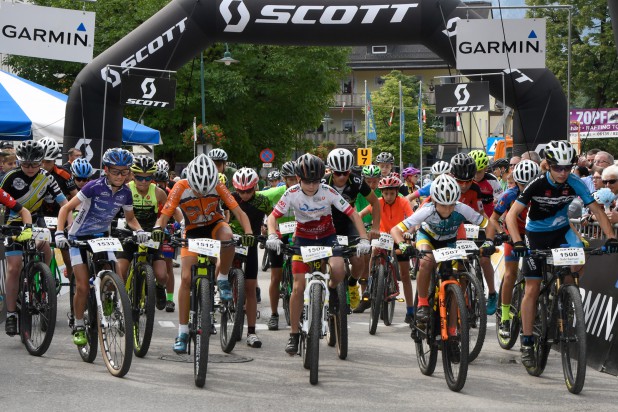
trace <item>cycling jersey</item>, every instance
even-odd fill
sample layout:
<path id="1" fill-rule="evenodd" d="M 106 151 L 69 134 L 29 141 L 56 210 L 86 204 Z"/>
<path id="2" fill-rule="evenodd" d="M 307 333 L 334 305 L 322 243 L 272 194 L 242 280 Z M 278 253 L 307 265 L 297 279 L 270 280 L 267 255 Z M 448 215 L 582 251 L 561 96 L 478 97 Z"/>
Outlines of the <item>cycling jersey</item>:
<path id="1" fill-rule="evenodd" d="M 159 206 L 156 196 L 156 185 L 150 184 L 146 195 L 142 196 L 137 189 L 134 181 L 132 181 L 127 185 L 131 191 L 133 200 L 133 208 L 135 216 L 143 230 L 150 232 L 154 226 L 159 215 Z"/>
<path id="2" fill-rule="evenodd" d="M 327 237 L 336 233 L 333 223 L 331 205 L 348 216 L 353 214 L 354 210 L 351 206 L 336 190 L 322 182 L 313 196 L 306 195 L 301 189 L 300 183 L 288 188 L 273 210 L 274 217 L 278 218 L 286 214 L 290 208 L 293 208 L 297 223 L 296 233 L 296 237 L 318 239 Z"/>
<path id="3" fill-rule="evenodd" d="M 240 207 L 247 214 L 252 229 L 252 233 L 257 234 L 261 233 L 261 226 L 263 225 L 264 217 L 272 212 L 271 202 L 264 195 L 257 193 L 247 202 L 243 201 L 238 193 L 234 192 L 232 195 Z M 230 226 L 235 234 L 242 234 L 244 231 L 239 221 L 232 215 L 230 218 Z M 223 209 L 227 209 L 226 205 Z"/>
<path id="4" fill-rule="evenodd" d="M 504 192 L 496 204 L 494 210 L 494 212 L 501 216 L 502 215 L 509 210 L 512 205 L 519 195 L 520 192 L 518 187 L 516 186 L 511 188 Z M 518 228 L 521 234 L 525 229 L 526 219 L 528 211 L 526 207 L 517 217 Z"/>
<path id="5" fill-rule="evenodd" d="M 166 203 L 160 213 L 172 218 L 177 207 L 179 207 L 184 217 L 185 229 L 187 231 L 219 221 L 224 219 L 223 211 L 219 203 L 221 199 L 230 210 L 238 207 L 238 204 L 229 191 L 220 181 L 211 192 L 205 195 L 196 195 L 189 185 L 187 179 L 182 179 L 176 183 L 169 195 Z"/>
<path id="6" fill-rule="evenodd" d="M 414 195 L 417 197 L 421 198 L 425 197 L 430 196 L 430 194 L 431 182 L 430 182 L 414 192 Z"/>
<path id="7" fill-rule="evenodd" d="M 326 175 L 324 181 L 327 184 L 341 194 L 342 197 L 353 207 L 360 194 L 364 197 L 368 196 L 373 192 L 367 184 L 360 176 L 350 173 L 344 187 L 339 187 L 335 186 L 333 180 L 333 175 L 331 174 Z M 333 222 L 339 233 L 344 227 L 348 225 L 349 219 L 346 215 L 335 208 L 332 208 L 332 216 Z"/>
<path id="8" fill-rule="evenodd" d="M 467 221 L 471 223 L 485 228 L 488 220 L 465 204 L 457 202 L 454 210 L 449 217 L 443 218 L 439 215 L 433 202 L 425 204 L 415 212 L 412 216 L 405 219 L 397 225 L 403 231 L 407 231 L 417 226 L 421 226 L 421 231 L 435 240 L 442 241 L 456 238 L 458 229 L 462 223 Z"/>
<path id="9" fill-rule="evenodd" d="M 494 206 L 494 202 L 498 201 L 503 191 L 497 178 L 493 175 L 489 173 L 485 173 L 484 178 L 477 182 L 480 190 L 480 199 L 482 202 L 484 211 L 486 216 L 491 216 L 493 212 Z"/>
<path id="10" fill-rule="evenodd" d="M 4 205 L 7 209 L 10 209 L 17 213 L 20 212 L 23 207 L 8 193 L 2 189 L 0 189 L 0 204 Z"/>
<path id="11" fill-rule="evenodd" d="M 268 199 L 272 208 L 277 204 L 287 189 L 285 186 L 278 186 L 278 187 L 266 189 L 259 192 Z M 289 209 L 287 213 L 283 216 L 277 219 L 277 223 L 282 223 L 296 220 L 295 219 L 293 209 Z"/>
<path id="12" fill-rule="evenodd" d="M 393 204 L 389 204 L 384 201 L 384 198 L 380 198 L 379 201 L 381 209 L 380 232 L 390 233 L 390 230 L 400 222 L 411 216 L 413 213 L 410 203 L 405 197 L 401 197 L 397 196 Z M 372 206 L 369 204 L 369 211 L 372 211 Z"/>
<path id="13" fill-rule="evenodd" d="M 73 191 L 78 191 L 71 173 L 70 173 L 65 170 L 56 166 L 49 173 L 56 181 L 60 189 L 66 198 L 68 199 Z M 50 216 L 55 217 L 58 215 L 60 208 L 59 204 L 55 202 L 53 197 L 48 194 L 45 198 L 42 211 L 44 216 Z"/>
<path id="14" fill-rule="evenodd" d="M 589 205 L 595 201 L 593 197 L 590 193 L 581 179 L 573 174 L 569 174 L 567 181 L 563 184 L 559 184 L 551 181 L 550 172 L 546 172 L 539 175 L 529 182 L 525 188 L 520 194 L 516 201 L 525 206 L 530 205 L 527 217 L 526 230 L 533 232 L 547 232 L 556 230 L 565 227 L 569 225 L 568 211 L 568 207 L 575 197 L 579 196 L 582 200 L 585 206 Z"/>
<path id="15" fill-rule="evenodd" d="M 19 203 L 33 214 L 41 208 L 45 198 L 48 194 L 58 203 L 63 202 L 66 198 L 60 189 L 55 179 L 49 173 L 42 169 L 32 177 L 27 176 L 20 168 L 10 171 L 6 174 L 0 186 Z M 7 224 L 21 222 L 21 218 L 15 211 L 11 211 L 7 218 Z"/>
<path id="16" fill-rule="evenodd" d="M 468 190 L 460 196 L 459 202 L 465 204 L 473 209 L 474 211 L 479 212 L 484 211 L 482 200 L 482 194 L 480 189 L 477 183 L 473 182 Z"/>
<path id="17" fill-rule="evenodd" d="M 112 221 L 116 215 L 121 210 L 130 212 L 133 208 L 132 196 L 130 190 L 125 184 L 115 192 L 112 191 L 112 187 L 108 183 L 106 177 L 101 177 L 86 184 L 77 195 L 78 198 L 81 202 L 81 208 L 68 233 L 71 237 L 86 236 L 108 232 Z"/>

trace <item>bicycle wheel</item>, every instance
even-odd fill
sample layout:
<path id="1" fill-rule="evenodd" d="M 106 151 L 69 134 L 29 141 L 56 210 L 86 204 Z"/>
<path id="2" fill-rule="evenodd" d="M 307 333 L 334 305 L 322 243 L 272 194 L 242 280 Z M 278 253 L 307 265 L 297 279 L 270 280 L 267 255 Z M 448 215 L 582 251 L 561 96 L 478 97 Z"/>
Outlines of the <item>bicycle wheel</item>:
<path id="1" fill-rule="evenodd" d="M 292 289 L 293 279 L 290 266 L 288 263 L 284 263 L 283 267 L 282 276 L 281 292 L 282 304 L 284 312 L 287 325 L 291 327 L 290 316 L 290 300 Z"/>
<path id="2" fill-rule="evenodd" d="M 261 266 L 261 270 L 263 271 L 267 271 L 270 267 L 269 255 L 268 250 L 264 250 Z"/>
<path id="3" fill-rule="evenodd" d="M 100 275 L 100 297 L 103 309 L 99 314 L 98 325 L 99 342 L 103 359 L 109 372 L 116 377 L 122 377 L 128 372 L 132 361 L 133 351 L 133 322 L 131 314 L 131 304 L 123 282 L 117 274 L 111 271 L 105 271 Z"/>
<path id="4" fill-rule="evenodd" d="M 232 269 L 229 274 L 228 278 L 231 285 L 233 300 L 228 302 L 221 302 L 220 342 L 222 350 L 226 353 L 230 353 L 233 349 L 237 341 L 242 337 L 242 333 L 244 321 L 245 289 L 245 280 L 244 271 L 237 269 Z"/>
<path id="5" fill-rule="evenodd" d="M 155 278 L 153 268 L 147 263 L 140 262 L 132 268 L 133 272 L 127 285 L 127 292 L 131 302 L 134 337 L 134 352 L 136 356 L 143 357 L 147 354 L 150 344 L 154 325 L 156 292 L 155 289 Z"/>
<path id="6" fill-rule="evenodd" d="M 337 286 L 338 306 L 336 309 L 336 316 L 334 324 L 335 328 L 336 342 L 338 357 L 343 360 L 347 358 L 348 348 L 348 325 L 347 318 L 348 314 L 347 291 L 347 282 L 343 281 Z"/>
<path id="7" fill-rule="evenodd" d="M 385 326 L 390 326 L 392 323 L 396 301 L 395 297 L 389 297 L 396 292 L 395 276 L 398 271 L 398 265 L 394 265 L 390 262 L 388 265 L 388 270 L 385 277 L 385 295 L 382 306 L 381 312 L 381 317 Z"/>
<path id="8" fill-rule="evenodd" d="M 27 271 L 22 272 L 20 287 L 21 304 L 19 317 L 20 321 L 20 335 L 27 350 L 31 355 L 40 356 L 46 352 L 50 345 L 53 338 L 56 322 L 57 303 L 56 288 L 56 283 L 48 266 L 41 262 L 34 262 L 27 267 Z"/>
<path id="9" fill-rule="evenodd" d="M 426 330 L 420 330 L 416 325 L 416 321 L 412 326 L 411 336 L 415 343 L 417 361 L 422 374 L 427 376 L 431 376 L 435 369 L 437 362 L 438 347 L 435 339 L 436 333 L 436 323 L 435 318 L 437 314 L 434 310 L 434 298 L 432 294 L 428 299 L 429 305 L 429 320 L 426 327 Z M 415 307 L 418 307 L 418 291 L 415 295 Z"/>
<path id="10" fill-rule="evenodd" d="M 510 316 L 511 320 L 510 329 L 510 338 L 503 338 L 500 334 L 500 330 L 499 326 L 502 318 L 502 311 L 501 307 L 502 303 L 502 283 L 500 289 L 498 297 L 496 316 L 496 331 L 499 344 L 501 348 L 508 350 L 512 348 L 517 341 L 519 335 L 521 318 L 520 317 L 520 311 L 521 301 L 523 297 L 523 284 L 517 284 L 514 286 L 512 296 L 510 308 Z"/>
<path id="11" fill-rule="evenodd" d="M 469 331 L 469 347 L 468 362 L 471 362 L 477 358 L 483 346 L 486 335 L 487 321 L 486 304 L 482 286 L 477 278 L 467 273 L 462 273 L 460 276 L 462 280 L 467 280 L 467 284 L 464 293 L 465 303 L 467 307 Z"/>
<path id="12" fill-rule="evenodd" d="M 317 384 L 318 380 L 319 352 L 319 343 L 322 332 L 322 319 L 323 297 L 323 287 L 319 284 L 312 284 L 310 292 L 310 307 L 309 330 L 307 338 L 307 354 L 309 358 L 310 382 L 313 385 Z"/>
<path id="13" fill-rule="evenodd" d="M 370 275 L 372 277 L 371 294 L 371 304 L 370 313 L 369 332 L 371 335 L 375 335 L 381 312 L 384 299 L 385 281 L 385 274 L 386 270 L 384 264 L 378 264 L 374 273 Z"/>
<path id="14" fill-rule="evenodd" d="M 86 308 L 83 319 L 88 344 L 77 348 L 83 361 L 88 363 L 92 363 L 96 357 L 98 345 L 98 330 L 96 298 L 95 297 L 93 287 L 89 291 Z M 74 283 L 74 276 L 72 280 Z"/>
<path id="15" fill-rule="evenodd" d="M 568 391 L 575 394 L 580 393 L 584 385 L 586 370 L 586 356 L 587 352 L 585 322 L 580 292 L 575 285 L 565 285 L 560 289 L 559 303 L 561 303 L 561 311 L 559 305 L 559 317 L 558 324 L 562 323 L 562 331 L 558 329 L 564 377 Z"/>
<path id="16" fill-rule="evenodd" d="M 469 345 L 469 329 L 467 313 L 467 309 L 462 289 L 457 284 L 447 284 L 445 293 L 446 317 L 447 323 L 450 329 L 451 322 L 449 320 L 453 317 L 457 318 L 455 335 L 450 333 L 447 341 L 442 343 L 443 348 L 442 353 L 443 364 L 447 385 L 452 391 L 459 392 L 463 387 L 467 377 Z M 456 310 L 456 314 L 451 312 Z"/>
<path id="17" fill-rule="evenodd" d="M 212 306 L 211 289 L 210 280 L 205 277 L 199 277 L 197 285 L 197 309 L 195 315 L 195 335 L 193 336 L 194 342 L 194 375 L 195 385 L 200 388 L 204 386 L 205 382 L 208 363 L 209 345 L 212 317 L 211 318 Z"/>
<path id="18" fill-rule="evenodd" d="M 534 351 L 536 362 L 535 366 L 526 369 L 529 374 L 533 376 L 540 376 L 543 372 L 545 368 L 551 347 L 551 345 L 548 341 L 548 313 L 547 304 L 548 302 L 547 295 L 542 294 L 537 301 L 537 305 L 536 314 L 533 327 L 534 345 Z"/>

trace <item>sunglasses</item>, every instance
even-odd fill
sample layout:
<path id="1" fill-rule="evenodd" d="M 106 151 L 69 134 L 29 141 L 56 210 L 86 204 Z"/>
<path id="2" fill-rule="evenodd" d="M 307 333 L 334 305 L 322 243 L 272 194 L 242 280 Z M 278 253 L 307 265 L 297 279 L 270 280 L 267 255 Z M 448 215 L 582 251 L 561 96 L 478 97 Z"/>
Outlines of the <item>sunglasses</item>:
<path id="1" fill-rule="evenodd" d="M 518 164 L 509 164 L 509 168 L 513 168 Z"/>
<path id="2" fill-rule="evenodd" d="M 23 162 L 19 164 L 25 168 L 40 168 L 41 164 L 40 162 Z"/>
<path id="3" fill-rule="evenodd" d="M 248 194 L 253 192 L 254 190 L 254 188 L 250 188 L 252 189 L 242 190 L 238 189 L 235 191 L 239 194 Z"/>
<path id="4" fill-rule="evenodd" d="M 571 166 L 567 166 L 551 165 L 551 170 L 552 170 L 559 173 L 567 171 L 570 172 L 571 168 L 572 168 Z"/>
<path id="5" fill-rule="evenodd" d="M 120 170 L 118 169 L 111 169 L 110 167 L 109 172 L 109 174 L 113 176 L 125 176 L 129 175 L 130 171 L 129 169 Z"/>
<path id="6" fill-rule="evenodd" d="M 456 179 L 457 183 L 460 184 L 465 184 L 472 183 L 473 179 L 467 180 Z"/>
<path id="7" fill-rule="evenodd" d="M 301 180 L 303 183 L 308 184 L 318 184 L 322 181 L 320 180 Z"/>
<path id="8" fill-rule="evenodd" d="M 87 182 L 91 179 L 89 178 L 84 178 L 74 177 L 74 181 L 77 182 Z"/>
<path id="9" fill-rule="evenodd" d="M 334 175 L 339 176 L 346 176 L 350 174 L 350 171 L 341 172 L 337 171 L 333 171 Z"/>
<path id="10" fill-rule="evenodd" d="M 602 180 L 602 182 L 604 185 L 611 184 L 615 184 L 618 180 L 618 179 L 611 179 L 607 180 Z"/>
<path id="11" fill-rule="evenodd" d="M 140 182 L 144 181 L 148 181 L 149 182 L 153 180 L 153 176 L 141 176 L 135 175 L 134 177 L 136 181 L 140 181 Z"/>

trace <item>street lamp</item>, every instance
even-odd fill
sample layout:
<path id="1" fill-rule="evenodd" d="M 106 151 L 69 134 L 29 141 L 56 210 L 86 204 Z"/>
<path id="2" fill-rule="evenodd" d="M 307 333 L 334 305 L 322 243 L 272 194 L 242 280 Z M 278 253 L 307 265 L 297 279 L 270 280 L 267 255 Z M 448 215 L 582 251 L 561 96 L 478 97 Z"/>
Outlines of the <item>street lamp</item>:
<path id="1" fill-rule="evenodd" d="M 332 119 L 329 115 L 327 112 L 322 120 L 323 126 L 324 124 L 325 140 L 328 141 L 329 133 L 329 124 Z"/>
<path id="2" fill-rule="evenodd" d="M 233 63 L 238 63 L 239 61 L 232 58 L 231 53 L 229 50 L 228 44 L 226 42 L 225 44 L 226 50 L 223 58 L 216 60 L 216 62 L 223 63 L 227 66 L 228 66 Z"/>

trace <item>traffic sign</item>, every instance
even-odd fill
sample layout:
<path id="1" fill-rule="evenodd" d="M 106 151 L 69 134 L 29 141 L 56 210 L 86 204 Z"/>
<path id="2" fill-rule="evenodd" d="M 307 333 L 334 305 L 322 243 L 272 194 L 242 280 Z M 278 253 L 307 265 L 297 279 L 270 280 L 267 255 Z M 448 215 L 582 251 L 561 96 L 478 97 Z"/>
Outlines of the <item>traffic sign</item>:
<path id="1" fill-rule="evenodd" d="M 272 168 L 272 163 L 263 163 L 262 167 L 265 168 Z"/>
<path id="2" fill-rule="evenodd" d="M 260 152 L 260 160 L 264 163 L 272 163 L 274 160 L 275 156 L 274 152 L 271 149 L 268 148 L 264 149 Z"/>
<path id="3" fill-rule="evenodd" d="M 367 166 L 371 164 L 372 160 L 372 149 L 370 148 L 358 148 L 357 151 L 357 165 L 360 166 Z"/>

